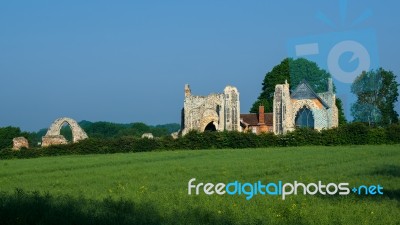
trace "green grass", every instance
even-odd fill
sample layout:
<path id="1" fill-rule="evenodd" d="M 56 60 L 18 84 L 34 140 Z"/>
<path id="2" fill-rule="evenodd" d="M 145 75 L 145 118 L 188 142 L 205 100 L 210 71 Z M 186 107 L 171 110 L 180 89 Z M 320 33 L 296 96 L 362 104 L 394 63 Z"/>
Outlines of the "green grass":
<path id="1" fill-rule="evenodd" d="M 39 224 L 51 224 L 63 217 L 66 224 L 130 224 L 135 223 L 158 224 L 400 224 L 400 145 L 378 146 L 310 147 L 226 150 L 179 151 L 123 154 L 50 157 L 0 161 L 0 224 L 22 224 L 26 223 Z M 286 200 L 282 200 L 280 196 L 266 196 L 258 195 L 247 201 L 244 196 L 187 195 L 188 180 L 196 178 L 198 182 L 228 183 L 237 180 L 241 182 L 255 182 L 261 179 L 264 183 L 277 181 L 290 182 L 297 181 L 307 183 L 322 181 L 326 183 L 337 182 L 349 182 L 351 186 L 379 184 L 384 187 L 384 196 L 359 196 L 352 194 L 347 196 L 297 195 L 288 196 Z"/>

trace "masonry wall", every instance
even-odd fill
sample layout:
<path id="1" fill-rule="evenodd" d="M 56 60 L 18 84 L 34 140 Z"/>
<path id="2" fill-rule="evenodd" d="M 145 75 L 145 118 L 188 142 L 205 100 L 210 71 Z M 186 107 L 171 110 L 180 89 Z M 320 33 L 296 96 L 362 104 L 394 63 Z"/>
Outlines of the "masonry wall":
<path id="1" fill-rule="evenodd" d="M 184 107 L 182 111 L 182 134 L 184 135 L 192 130 L 203 132 L 208 124 L 212 123 L 215 127 L 217 131 L 231 130 L 240 130 L 240 105 L 239 94 L 236 88 L 228 85 L 224 90 L 224 93 L 216 94 L 211 94 L 207 96 L 198 96 L 192 95 L 189 85 L 185 85 L 185 92 Z"/>
<path id="2" fill-rule="evenodd" d="M 276 134 L 284 134 L 290 131 L 293 131 L 296 127 L 295 122 L 296 116 L 298 112 L 301 108 L 305 107 L 311 110 L 314 118 L 314 129 L 319 130 L 332 128 L 338 126 L 338 110 L 336 106 L 336 98 L 330 87 L 330 91 L 323 93 L 317 93 L 320 98 L 329 106 L 326 109 L 318 99 L 291 99 L 289 89 L 289 83 L 284 84 L 276 85 L 275 89 L 273 105 L 273 132 Z"/>

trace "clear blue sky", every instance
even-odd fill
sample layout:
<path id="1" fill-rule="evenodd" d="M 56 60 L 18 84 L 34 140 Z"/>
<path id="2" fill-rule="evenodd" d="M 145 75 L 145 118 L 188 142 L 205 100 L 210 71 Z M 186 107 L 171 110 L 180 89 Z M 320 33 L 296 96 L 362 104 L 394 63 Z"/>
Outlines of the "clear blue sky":
<path id="1" fill-rule="evenodd" d="M 124 123 L 140 121 L 150 124 L 180 122 L 180 111 L 183 105 L 184 83 L 190 83 L 194 94 L 205 95 L 212 92 L 221 92 L 227 84 L 237 86 L 240 92 L 241 112 L 247 112 L 260 92 L 262 81 L 266 73 L 288 55 L 286 46 L 289 39 L 341 31 L 371 28 L 376 31 L 380 65 L 400 76 L 399 48 L 400 32 L 400 4 L 396 1 L 348 0 L 346 21 L 354 21 L 365 9 L 372 9 L 373 15 L 355 27 L 348 26 L 349 22 L 341 23 L 339 0 L 265 1 L 214 0 L 194 1 L 183 0 L 101 1 L 16 1 L 6 0 L 0 3 L 0 126 L 17 126 L 29 131 L 47 127 L 58 117 L 66 116 L 79 120 L 120 122 Z M 315 15 L 319 10 L 339 26 L 331 27 L 317 19 Z"/>

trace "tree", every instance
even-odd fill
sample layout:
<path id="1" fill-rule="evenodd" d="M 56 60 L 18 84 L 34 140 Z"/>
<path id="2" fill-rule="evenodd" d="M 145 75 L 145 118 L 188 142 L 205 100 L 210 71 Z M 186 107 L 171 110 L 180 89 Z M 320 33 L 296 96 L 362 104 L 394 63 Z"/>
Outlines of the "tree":
<path id="1" fill-rule="evenodd" d="M 60 130 L 60 134 L 64 136 L 68 142 L 69 141 L 71 144 L 73 141 L 73 137 L 71 127 L 68 125 L 64 124 Z"/>
<path id="2" fill-rule="evenodd" d="M 353 83 L 351 89 L 352 93 L 357 96 L 357 101 L 352 106 L 351 113 L 354 118 L 354 121 L 364 122 L 368 122 L 369 125 L 379 125 L 386 126 L 398 122 L 398 113 L 393 109 L 399 95 L 398 90 L 399 85 L 396 80 L 396 77 L 392 71 L 387 71 L 381 68 L 376 70 L 372 70 L 368 72 L 364 72 L 357 77 Z"/>
<path id="3" fill-rule="evenodd" d="M 274 67 L 271 71 L 267 73 L 262 84 L 262 91 L 259 96 L 257 100 L 253 104 L 251 110 L 250 108 L 250 112 L 255 113 L 257 113 L 260 105 L 264 105 L 266 113 L 267 112 L 272 112 L 273 106 L 273 98 L 276 84 L 282 84 L 287 80 L 290 84 L 289 65 L 289 58 L 286 58 L 278 65 Z"/>
<path id="4" fill-rule="evenodd" d="M 315 92 L 327 92 L 327 82 L 331 75 L 326 71 L 320 68 L 316 63 L 303 58 L 296 59 L 286 58 L 280 64 L 275 66 L 271 71 L 266 74 L 262 84 L 262 91 L 257 100 L 253 104 L 250 110 L 253 113 L 257 113 L 259 105 L 264 105 L 266 112 L 273 112 L 273 101 L 276 84 L 283 84 L 287 80 L 291 89 L 296 88 L 299 83 L 304 79 L 308 82 Z M 346 122 L 341 101 L 337 97 L 336 105 L 339 110 L 339 124 L 345 124 Z"/>
<path id="5" fill-rule="evenodd" d="M 347 123 L 347 120 L 344 113 L 343 104 L 341 99 L 336 97 L 336 105 L 338 109 L 338 120 L 339 126 L 344 125 Z"/>
<path id="6" fill-rule="evenodd" d="M 29 134 L 25 132 L 21 132 L 20 128 L 8 126 L 9 127 L 6 127 L 0 128 L 0 149 L 7 148 L 11 148 L 13 145 L 13 138 L 22 136 L 28 138 Z"/>
<path id="7" fill-rule="evenodd" d="M 104 138 L 115 138 L 127 136 L 141 137 L 143 133 L 152 133 L 155 137 L 168 136 L 173 132 L 179 131 L 180 125 L 178 124 L 169 124 L 153 126 L 147 125 L 143 123 L 139 123 L 121 124 L 106 122 L 95 122 L 83 121 L 79 123 L 84 130 L 85 130 L 89 137 Z"/>

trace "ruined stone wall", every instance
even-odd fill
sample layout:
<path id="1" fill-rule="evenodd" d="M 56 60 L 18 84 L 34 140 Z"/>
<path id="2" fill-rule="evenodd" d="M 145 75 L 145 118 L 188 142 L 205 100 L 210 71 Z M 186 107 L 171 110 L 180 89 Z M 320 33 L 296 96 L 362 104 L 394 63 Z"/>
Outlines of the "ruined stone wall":
<path id="1" fill-rule="evenodd" d="M 241 130 L 240 125 L 240 106 L 239 93 L 236 87 L 228 86 L 224 89 L 225 109 L 225 126 L 224 130 L 233 131 L 239 131 Z"/>
<path id="2" fill-rule="evenodd" d="M 68 142 L 65 138 L 64 136 L 60 135 L 60 132 L 62 127 L 64 123 L 68 124 L 71 128 L 73 139 L 73 143 L 75 143 L 88 138 L 87 134 L 86 133 L 79 125 L 76 121 L 70 118 L 63 117 L 58 119 L 52 123 L 46 134 L 42 139 L 42 147 L 47 147 L 53 145 L 67 144 Z"/>
<path id="3" fill-rule="evenodd" d="M 329 109 L 327 110 L 328 126 L 330 128 L 337 127 L 338 125 L 338 109 L 336 105 L 336 95 L 332 92 L 328 92 L 330 91 L 323 93 L 318 93 L 319 96 L 329 105 Z"/>
<path id="4" fill-rule="evenodd" d="M 284 134 L 295 129 L 296 128 L 295 123 L 296 115 L 301 108 L 305 107 L 311 110 L 314 118 L 314 129 L 319 130 L 332 128 L 338 126 L 338 110 L 336 106 L 336 98 L 334 92 L 333 94 L 331 79 L 328 82 L 328 92 L 316 94 L 328 105 L 328 109 L 317 99 L 291 99 L 288 83 L 276 85 L 275 89 L 273 105 L 273 132 L 276 134 Z"/>
<path id="5" fill-rule="evenodd" d="M 140 137 L 142 138 L 153 139 L 154 137 L 152 133 L 145 133 Z"/>
<path id="6" fill-rule="evenodd" d="M 182 120 L 182 134 L 184 135 L 193 129 L 202 133 L 210 123 L 214 125 L 217 131 L 232 130 L 240 130 L 240 105 L 239 94 L 236 88 L 231 86 L 227 86 L 222 94 L 211 94 L 207 96 L 198 96 L 192 95 L 189 85 L 185 85 L 185 96 Z"/>
<path id="7" fill-rule="evenodd" d="M 276 85 L 275 88 L 273 103 L 273 129 L 275 134 L 282 134 L 283 132 L 283 127 L 282 122 L 283 124 L 282 105 L 283 100 L 282 102 L 283 85 Z"/>
<path id="8" fill-rule="evenodd" d="M 54 145 L 61 145 L 68 144 L 68 142 L 64 136 L 62 135 L 47 135 L 43 137 L 42 138 L 42 147 L 48 147 Z"/>
<path id="9" fill-rule="evenodd" d="M 29 149 L 29 144 L 28 140 L 24 137 L 18 137 L 13 139 L 13 148 L 11 149 L 16 150 L 21 150 L 19 149 L 23 148 Z"/>
<path id="10" fill-rule="evenodd" d="M 217 130 L 221 130 L 220 123 L 220 119 L 223 119 L 223 115 L 219 116 L 224 113 L 222 110 L 224 106 L 223 96 L 219 94 L 214 94 L 207 96 L 189 96 L 185 98 L 184 105 L 184 122 L 185 122 L 184 126 L 183 134 L 185 134 L 191 130 L 196 130 L 200 132 L 204 131 L 205 127 L 211 122 L 215 122 L 217 126 L 216 127 Z"/>
<path id="11" fill-rule="evenodd" d="M 294 129 L 294 123 L 292 105 L 290 97 L 289 85 L 286 81 L 285 84 L 277 85 L 276 84 L 273 103 L 273 132 L 276 134 L 283 134 Z"/>

